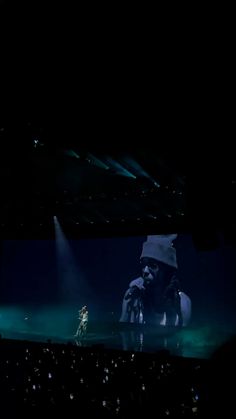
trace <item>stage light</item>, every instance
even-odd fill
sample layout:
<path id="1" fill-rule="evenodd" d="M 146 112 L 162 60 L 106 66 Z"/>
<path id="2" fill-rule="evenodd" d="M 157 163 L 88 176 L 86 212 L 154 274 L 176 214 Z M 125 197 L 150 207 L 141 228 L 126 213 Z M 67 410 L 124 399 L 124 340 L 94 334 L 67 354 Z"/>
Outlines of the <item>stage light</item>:
<path id="1" fill-rule="evenodd" d="M 70 157 L 75 157 L 76 159 L 80 159 L 80 157 L 74 150 L 70 149 L 71 150 L 65 150 L 65 154 L 69 156 Z"/>

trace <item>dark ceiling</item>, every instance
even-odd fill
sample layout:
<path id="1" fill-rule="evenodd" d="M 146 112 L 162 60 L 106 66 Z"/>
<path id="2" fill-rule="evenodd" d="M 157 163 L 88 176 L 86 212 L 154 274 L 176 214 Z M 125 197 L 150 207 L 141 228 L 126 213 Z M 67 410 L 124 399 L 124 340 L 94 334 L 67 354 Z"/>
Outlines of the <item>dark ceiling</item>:
<path id="1" fill-rule="evenodd" d="M 164 138 L 159 141 L 154 138 L 148 140 L 138 136 L 137 130 L 129 141 L 119 141 L 119 136 L 99 135 L 97 139 L 81 134 L 76 124 L 50 123 L 37 123 L 30 121 L 22 121 L 18 124 L 6 123 L 0 127 L 0 137 L 2 150 L 0 159 L 1 189 L 1 236 L 5 238 L 54 237 L 54 229 L 53 216 L 57 217 L 65 233 L 72 237 L 103 235 L 136 234 L 176 231 L 194 231 L 199 233 L 205 229 L 209 231 L 220 229 L 229 231 L 235 228 L 234 214 L 235 172 L 233 158 L 227 154 L 227 165 L 225 170 L 226 156 L 221 153 L 206 153 L 196 147 L 196 142 L 183 147 Z"/>

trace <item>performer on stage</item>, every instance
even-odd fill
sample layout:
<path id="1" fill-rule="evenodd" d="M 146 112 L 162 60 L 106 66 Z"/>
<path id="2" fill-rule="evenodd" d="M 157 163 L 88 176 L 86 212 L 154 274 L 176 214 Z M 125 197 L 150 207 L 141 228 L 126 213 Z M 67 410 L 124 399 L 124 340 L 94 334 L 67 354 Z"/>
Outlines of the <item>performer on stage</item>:
<path id="1" fill-rule="evenodd" d="M 76 332 L 74 336 L 77 337 L 82 337 L 86 336 L 87 331 L 88 319 L 88 310 L 86 305 L 79 310 L 79 321 L 80 321 Z"/>

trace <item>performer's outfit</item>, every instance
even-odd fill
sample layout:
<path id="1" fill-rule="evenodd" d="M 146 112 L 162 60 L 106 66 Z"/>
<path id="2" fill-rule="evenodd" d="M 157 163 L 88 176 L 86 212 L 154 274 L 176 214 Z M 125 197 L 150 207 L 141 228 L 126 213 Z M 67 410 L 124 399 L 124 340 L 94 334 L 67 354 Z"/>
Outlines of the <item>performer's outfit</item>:
<path id="1" fill-rule="evenodd" d="M 80 316 L 79 317 L 80 321 L 79 325 L 75 334 L 76 337 L 81 336 L 79 337 L 85 336 L 87 332 L 88 316 L 88 311 L 84 311 L 86 312 L 80 312 Z"/>

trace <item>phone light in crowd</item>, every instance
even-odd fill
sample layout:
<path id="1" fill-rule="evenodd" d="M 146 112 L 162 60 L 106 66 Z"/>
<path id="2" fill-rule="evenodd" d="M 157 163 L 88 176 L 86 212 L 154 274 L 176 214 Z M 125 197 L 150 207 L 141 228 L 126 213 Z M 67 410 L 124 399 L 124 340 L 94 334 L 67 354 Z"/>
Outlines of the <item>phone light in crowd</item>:
<path id="1" fill-rule="evenodd" d="M 148 214 L 147 213 L 147 217 L 151 218 L 156 220 L 157 218 L 157 216 L 156 215 Z"/>
<path id="2" fill-rule="evenodd" d="M 33 140 L 33 146 L 35 149 L 39 148 L 39 147 L 44 145 L 40 140 L 40 138 L 38 137 L 34 137 Z"/>
<path id="3" fill-rule="evenodd" d="M 39 146 L 39 141 L 36 137 L 34 140 L 33 138 L 33 144 L 34 148 L 37 148 L 38 144 Z"/>

